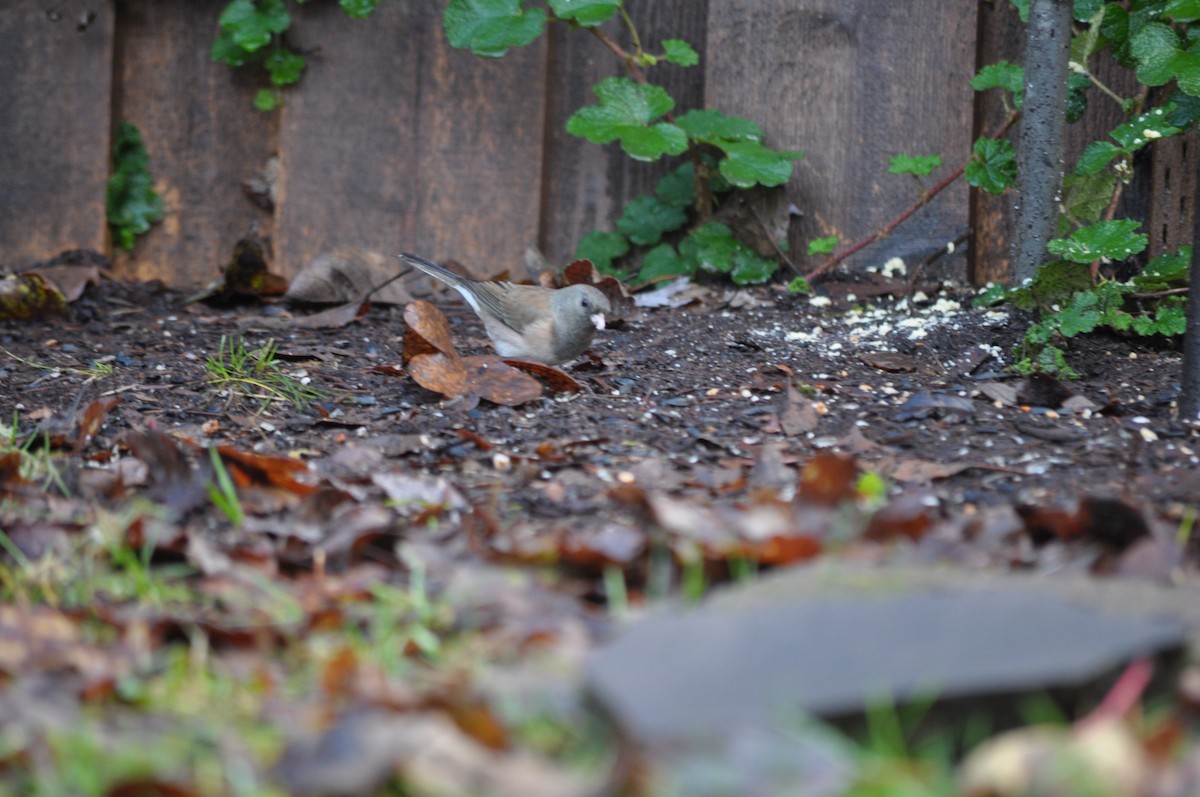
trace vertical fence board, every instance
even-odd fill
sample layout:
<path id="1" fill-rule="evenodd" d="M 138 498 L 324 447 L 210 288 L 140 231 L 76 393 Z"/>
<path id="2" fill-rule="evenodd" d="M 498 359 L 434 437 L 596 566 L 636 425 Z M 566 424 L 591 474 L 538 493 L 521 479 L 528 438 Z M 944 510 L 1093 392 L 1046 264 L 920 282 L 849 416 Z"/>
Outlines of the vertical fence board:
<path id="1" fill-rule="evenodd" d="M 594 229 L 610 229 L 627 200 L 652 191 L 656 181 L 679 161 L 666 158 L 651 164 L 633 161 L 614 144 L 601 147 L 567 134 L 565 124 L 573 112 L 596 101 L 590 87 L 606 76 L 621 73 L 621 64 L 610 50 L 588 32 L 557 25 L 549 29 L 549 49 L 542 219 L 539 246 L 551 264 L 569 261 L 581 236 Z M 629 11 L 645 48 L 660 53 L 663 38 L 680 38 L 689 42 L 699 53 L 704 64 L 708 0 L 659 0 L 629 4 Z M 663 63 L 648 70 L 648 79 L 668 90 L 677 102 L 676 113 L 703 106 L 704 90 L 703 66 L 683 68 Z M 632 46 L 629 34 L 624 26 L 613 21 L 602 29 L 627 48 Z"/>
<path id="2" fill-rule="evenodd" d="M 436 259 L 454 258 L 481 275 L 520 265 L 525 248 L 536 243 L 541 172 L 544 45 L 533 45 L 491 62 L 450 48 L 442 30 L 439 3 L 385 3 L 367 21 L 348 20 L 333 3 L 304 9 L 295 39 L 302 49 L 321 48 L 298 90 L 283 109 L 281 199 L 277 227 L 282 271 L 292 274 L 318 254 L 337 246 L 361 247 L 386 253 L 412 249 Z"/>
<path id="3" fill-rule="evenodd" d="M 802 254 L 809 239 L 836 234 L 844 245 L 871 233 L 911 203 L 918 193 L 911 177 L 887 174 L 889 156 L 900 153 L 941 155 L 945 165 L 929 179 L 936 180 L 969 154 L 971 105 L 969 79 L 974 68 L 975 6 L 924 0 L 884 4 L 866 0 L 729 0 L 710 6 L 707 81 L 708 104 L 755 119 L 764 125 L 769 146 L 807 151 L 788 187 L 788 197 L 805 214 L 791 229 L 791 250 Z M 944 192 L 887 239 L 850 260 L 850 267 L 902 256 L 911 264 L 958 236 L 967 226 L 967 190 L 961 183 Z"/>
<path id="4" fill-rule="evenodd" d="M 1152 175 L 1151 206 L 1148 223 L 1150 257 L 1173 252 L 1183 246 L 1192 244 L 1197 176 L 1196 161 L 1196 134 L 1192 131 L 1156 143 Z"/>
<path id="5" fill-rule="evenodd" d="M 119 254 L 114 261 L 120 275 L 139 279 L 160 278 L 174 285 L 195 285 L 212 280 L 229 257 L 234 243 L 257 223 L 261 234 L 270 234 L 271 216 L 245 197 L 240 181 L 262 170 L 271 154 L 275 126 L 272 115 L 259 112 L 251 105 L 254 92 L 264 81 L 256 67 L 244 66 L 237 70 L 211 61 L 209 54 L 224 0 L 173 0 L 150 3 L 120 3 L 118 12 L 114 122 L 130 121 L 141 129 L 150 157 L 150 168 L 165 205 L 166 217 L 138 242 L 131 254 Z"/>
<path id="6" fill-rule="evenodd" d="M 1011 269 L 1012 255 L 1012 230 L 1016 228 L 1015 191 L 996 196 L 980 190 L 971 191 L 970 211 L 973 236 L 970 251 L 969 277 L 974 284 L 981 285 L 990 282 L 1006 282 Z M 1023 63 L 1025 30 L 1015 7 L 1009 2 L 996 3 L 980 0 L 976 69 L 1002 61 Z M 974 137 L 993 135 L 1004 123 L 1006 116 L 1005 104 L 1000 90 L 994 89 L 978 94 L 975 99 Z M 1005 138 L 1016 142 L 1016 126 Z M 1067 150 L 1071 152 L 1072 144 L 1068 139 Z"/>
<path id="7" fill-rule="evenodd" d="M 68 1 L 51 4 L 23 2 L 6 3 L 0 10 L 0 119 L 0 266 L 24 266 L 76 247 L 104 251 L 106 243 L 105 185 L 108 174 L 114 10 L 111 2 Z"/>
<path id="8" fill-rule="evenodd" d="M 292 276 L 320 253 L 343 245 L 390 253 L 418 247 L 419 181 L 417 102 L 422 41 L 427 35 L 431 9 L 417 9 L 418 4 L 385 3 L 367 20 L 351 20 L 333 3 L 303 6 L 289 37 L 293 46 L 310 54 L 308 67 L 300 83 L 287 94 L 281 114 L 280 143 L 281 171 L 276 226 L 276 245 L 280 272 Z"/>

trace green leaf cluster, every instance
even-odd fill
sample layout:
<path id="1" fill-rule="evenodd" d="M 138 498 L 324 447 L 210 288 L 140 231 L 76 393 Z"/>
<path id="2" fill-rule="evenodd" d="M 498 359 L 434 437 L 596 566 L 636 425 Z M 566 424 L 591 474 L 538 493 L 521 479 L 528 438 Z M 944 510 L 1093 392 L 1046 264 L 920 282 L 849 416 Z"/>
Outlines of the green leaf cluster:
<path id="1" fill-rule="evenodd" d="M 210 49 L 210 57 L 214 61 L 236 67 L 259 61 L 266 71 L 271 87 L 261 89 L 254 95 L 254 106 L 260 110 L 271 111 L 282 103 L 282 89 L 299 82 L 307 65 L 306 56 L 284 45 L 283 37 L 293 22 L 288 0 L 230 0 L 218 18 L 219 32 Z M 381 0 L 339 0 L 339 5 L 347 16 L 358 19 L 366 18 L 374 12 Z M 299 4 L 308 0 L 293 0 Z"/>
<path id="2" fill-rule="evenodd" d="M 600 270 L 618 274 L 613 262 L 629 253 L 633 246 L 648 247 L 638 279 L 644 283 L 670 274 L 686 274 L 720 262 L 718 270 L 737 282 L 761 281 L 775 266 L 740 244 L 707 260 L 718 234 L 704 227 L 694 230 L 680 242 L 680 249 L 663 241 L 663 236 L 681 229 L 688 223 L 688 207 L 697 202 L 696 181 L 703 183 L 705 208 L 710 196 L 734 188 L 783 185 L 792 177 L 794 161 L 804 156 L 802 152 L 772 149 L 765 145 L 763 129 L 751 120 L 725 114 L 715 109 L 693 110 L 674 117 L 675 101 L 667 90 L 646 80 L 640 69 L 665 62 L 686 68 L 700 63 L 696 50 L 683 39 L 665 38 L 660 54 L 643 51 L 637 32 L 631 30 L 635 48 L 622 56 L 633 77 L 611 75 L 592 87 L 597 101 L 572 113 L 566 124 L 567 132 L 597 144 L 617 143 L 630 158 L 648 162 L 689 153 L 690 162 L 672 172 L 658 184 L 654 195 L 631 200 L 616 224 L 617 231 L 594 231 L 581 238 L 575 256 L 591 259 Z M 621 0 L 546 0 L 546 10 L 520 0 L 450 0 L 442 20 L 450 44 L 484 57 L 501 57 L 511 48 L 524 46 L 536 40 L 549 21 L 563 21 L 574 27 L 591 28 L 610 20 L 621 11 Z M 694 169 L 697 161 L 705 164 L 699 176 Z M 633 27 L 627 15 L 621 14 L 627 26 Z"/>
<path id="3" fill-rule="evenodd" d="M 107 182 L 106 201 L 107 219 L 118 245 L 127 251 L 132 250 L 137 236 L 147 232 L 153 224 L 164 217 L 164 206 L 162 198 L 153 188 L 153 179 L 149 171 L 149 156 L 138 127 L 124 121 L 119 127 L 113 147 L 113 171 Z"/>
<path id="4" fill-rule="evenodd" d="M 1015 185 L 1017 177 L 1016 152 L 1011 142 L 1001 139 L 979 138 L 973 146 L 973 153 L 964 170 L 965 177 L 970 185 L 994 194 L 1003 193 L 1007 188 Z"/>
<path id="5" fill-rule="evenodd" d="M 1031 283 L 1014 289 L 995 286 L 976 298 L 977 307 L 1007 302 L 1023 310 L 1040 312 L 1040 319 L 1028 329 L 1022 343 L 1022 357 L 1015 367 L 1020 372 L 1047 371 L 1071 378 L 1075 376 L 1059 343 L 1067 339 L 1103 328 L 1126 334 L 1178 336 L 1184 333 L 1186 325 L 1186 302 L 1184 296 L 1164 293 L 1187 286 L 1192 247 L 1184 247 L 1177 252 L 1157 256 L 1138 274 L 1126 282 L 1108 280 L 1093 286 L 1088 271 L 1077 262 L 1058 260 L 1045 265 Z M 1072 247 L 1088 248 L 1090 254 L 1098 254 L 1103 250 L 1122 251 L 1133 234 L 1126 224 L 1102 223 L 1079 230 L 1070 243 Z"/>

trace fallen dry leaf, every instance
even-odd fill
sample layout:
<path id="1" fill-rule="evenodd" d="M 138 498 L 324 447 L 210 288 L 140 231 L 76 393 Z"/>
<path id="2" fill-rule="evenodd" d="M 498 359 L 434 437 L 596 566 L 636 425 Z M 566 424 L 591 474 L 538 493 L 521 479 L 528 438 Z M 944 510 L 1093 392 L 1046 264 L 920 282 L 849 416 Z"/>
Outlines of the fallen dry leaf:
<path id="1" fill-rule="evenodd" d="M 357 303 L 369 296 L 372 302 L 401 305 L 413 300 L 414 296 L 402 280 L 391 281 L 403 268 L 396 257 L 350 247 L 342 247 L 318 255 L 294 277 L 284 298 L 290 301 L 320 304 Z"/>
<path id="2" fill-rule="evenodd" d="M 0 320 L 25 321 L 65 315 L 68 301 L 58 289 L 37 274 L 28 272 L 0 277 Z"/>
<path id="3" fill-rule="evenodd" d="M 448 321 L 443 313 L 429 302 L 418 300 L 405 305 L 404 318 L 407 328 L 436 351 L 453 358 L 458 358 Z M 425 349 L 410 351 L 409 339 L 406 333 L 404 352 L 406 362 L 417 355 L 426 353 Z"/>

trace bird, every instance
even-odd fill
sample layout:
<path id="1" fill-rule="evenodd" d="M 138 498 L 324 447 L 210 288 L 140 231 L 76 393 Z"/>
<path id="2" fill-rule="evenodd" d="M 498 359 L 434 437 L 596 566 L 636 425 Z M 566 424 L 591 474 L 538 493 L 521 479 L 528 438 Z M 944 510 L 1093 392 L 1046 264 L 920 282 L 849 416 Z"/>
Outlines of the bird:
<path id="1" fill-rule="evenodd" d="M 559 365 L 580 356 L 590 345 L 596 331 L 605 329 L 605 315 L 613 311 L 606 295 L 593 286 L 577 284 L 557 289 L 499 281 L 479 281 L 460 276 L 429 260 L 407 252 L 397 256 L 403 261 L 457 290 L 480 318 L 497 353 L 502 357 L 533 361 L 548 365 Z"/>

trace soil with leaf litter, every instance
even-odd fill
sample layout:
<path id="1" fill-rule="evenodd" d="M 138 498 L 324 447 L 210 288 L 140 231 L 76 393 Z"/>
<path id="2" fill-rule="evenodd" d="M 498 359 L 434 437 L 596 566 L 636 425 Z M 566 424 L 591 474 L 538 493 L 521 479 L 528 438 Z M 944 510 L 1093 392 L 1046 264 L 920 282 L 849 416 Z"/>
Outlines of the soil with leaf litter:
<path id="1" fill-rule="evenodd" d="M 435 619 L 409 604 L 396 664 L 367 660 L 388 647 L 304 650 L 324 668 L 315 694 L 264 710 L 280 733 L 276 774 L 294 792 L 325 781 L 349 789 L 306 743 L 363 705 L 453 719 L 459 730 L 497 756 L 487 734 L 515 733 L 485 686 L 461 667 L 431 667 L 416 681 L 395 669 L 427 659 L 445 661 L 450 640 L 477 634 L 489 660 L 519 661 L 539 645 L 585 650 L 607 632 L 603 603 L 634 605 L 763 568 L 827 557 L 951 562 L 968 567 L 1117 571 L 1155 579 L 1193 578 L 1194 556 L 1185 548 L 1200 486 L 1198 432 L 1175 417 L 1181 354 L 1154 341 L 1093 335 L 1071 340 L 1067 355 L 1080 380 L 1024 379 L 1003 371 L 1028 319 L 1012 312 L 970 309 L 970 294 L 926 286 L 922 293 L 878 279 L 822 285 L 819 301 L 767 287 L 682 286 L 659 293 L 665 307 L 628 307 L 585 357 L 563 369 L 576 383 L 550 375 L 543 396 L 507 406 L 466 394 L 450 398 L 418 386 L 403 365 L 404 308 L 378 305 L 339 329 L 305 329 L 283 304 L 212 308 L 157 285 L 104 281 L 71 305 L 66 319 L 0 327 L 0 412 L 12 420 L 3 458 L 5 561 L 25 563 L 27 576 L 7 575 L 9 597 L 55 606 L 89 645 L 97 622 L 124 640 L 91 665 L 44 655 L 0 659 L 8 676 L 51 668 L 82 702 L 103 704 L 166 646 L 203 637 L 231 671 L 239 654 L 285 649 L 341 623 L 374 634 L 365 607 L 387 591 L 419 587 L 455 619 Z M 150 569 L 184 565 L 202 602 L 150 606 L 102 589 L 79 598 L 36 566 L 77 555 L 89 536 L 109 537 L 94 556 L 114 558 L 114 543 L 141 553 Z M 451 293 L 433 300 L 447 312 L 458 351 L 491 353 L 480 324 Z M 262 384 L 215 381 L 239 345 L 251 367 L 270 340 L 276 359 L 256 373 Z M 41 630 L 1 617 L 0 627 L 20 628 L 33 651 Z M 527 578 L 520 589 L 495 574 L 514 567 Z"/>

